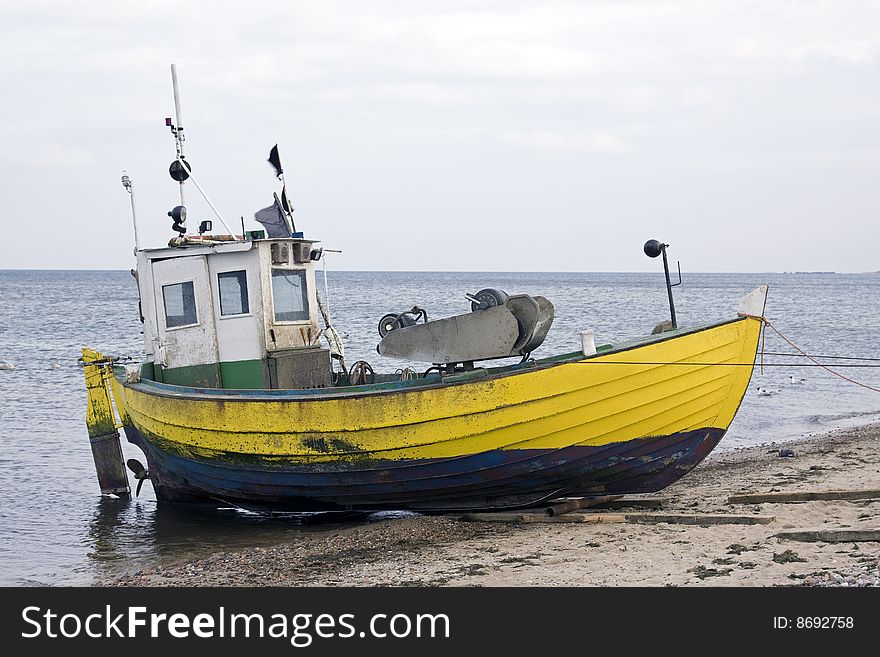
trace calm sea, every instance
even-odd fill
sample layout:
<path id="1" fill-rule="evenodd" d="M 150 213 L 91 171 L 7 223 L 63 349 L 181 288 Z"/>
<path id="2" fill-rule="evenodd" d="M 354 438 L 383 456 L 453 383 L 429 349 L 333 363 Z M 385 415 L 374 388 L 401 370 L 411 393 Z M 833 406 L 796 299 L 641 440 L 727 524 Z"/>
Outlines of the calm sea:
<path id="1" fill-rule="evenodd" d="M 157 506 L 148 482 L 140 498 L 130 502 L 100 497 L 84 423 L 85 393 L 77 359 L 81 346 L 90 345 L 108 353 L 138 355 L 142 347 L 134 281 L 128 272 L 0 271 L 0 363 L 13 363 L 16 369 L 0 370 L 0 584 L 88 584 L 95 579 L 225 548 L 294 540 L 306 531 L 325 531 L 296 519 L 266 519 L 229 511 L 205 513 Z M 486 287 L 545 296 L 555 304 L 556 319 L 547 340 L 535 357 L 578 349 L 577 330 L 592 327 L 598 343 L 643 335 L 669 313 L 661 274 L 543 273 L 380 273 L 330 272 L 331 310 L 335 325 L 346 338 L 347 360 L 366 359 L 379 371 L 399 369 L 399 362 L 385 361 L 376 354 L 378 320 L 384 313 L 422 306 L 435 318 L 468 311 L 464 295 Z M 738 298 L 762 282 L 771 285 L 766 315 L 793 341 L 814 354 L 880 357 L 880 274 L 691 274 L 675 292 L 680 325 L 696 324 L 731 316 Z M 880 394 L 849 384 L 818 368 L 783 368 L 756 371 L 742 408 L 719 450 L 789 439 L 880 419 Z M 880 369 L 843 369 L 848 376 L 880 388 Z M 765 342 L 767 351 L 791 351 L 770 331 Z M 126 457 L 143 458 L 137 449 L 124 442 Z M 776 394 L 759 395 L 758 385 Z M 805 381 L 793 385 L 789 376 Z"/>

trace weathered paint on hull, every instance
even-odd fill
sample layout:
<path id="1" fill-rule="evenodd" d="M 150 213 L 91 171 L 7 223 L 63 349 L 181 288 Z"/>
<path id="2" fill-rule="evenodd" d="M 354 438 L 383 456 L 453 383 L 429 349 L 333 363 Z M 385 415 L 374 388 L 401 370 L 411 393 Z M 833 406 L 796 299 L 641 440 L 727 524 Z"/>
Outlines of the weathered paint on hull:
<path id="1" fill-rule="evenodd" d="M 145 382 L 114 386 L 114 395 L 129 438 L 146 452 L 158 497 L 166 499 L 214 498 L 231 502 L 304 509 L 335 507 L 438 509 L 517 506 L 545 497 L 584 494 L 638 493 L 659 490 L 687 472 L 716 445 L 734 417 L 750 379 L 761 328 L 760 321 L 748 318 L 653 338 L 579 361 L 549 362 L 533 368 L 511 370 L 465 382 L 305 391 L 238 391 L 183 388 Z"/>
<path id="2" fill-rule="evenodd" d="M 336 508 L 445 510 L 520 506 L 559 496 L 649 493 L 663 489 L 686 474 L 716 446 L 725 432 L 711 427 L 665 436 L 658 436 L 595 447 L 578 445 L 552 450 L 497 450 L 460 458 L 375 462 L 366 467 L 335 471 L 321 465 L 289 467 L 252 464 L 246 467 L 177 456 L 153 447 L 133 426 L 125 427 L 129 440 L 145 449 L 155 490 L 160 499 L 184 501 L 215 500 L 246 506 L 265 506 L 295 510 L 315 510 Z"/>

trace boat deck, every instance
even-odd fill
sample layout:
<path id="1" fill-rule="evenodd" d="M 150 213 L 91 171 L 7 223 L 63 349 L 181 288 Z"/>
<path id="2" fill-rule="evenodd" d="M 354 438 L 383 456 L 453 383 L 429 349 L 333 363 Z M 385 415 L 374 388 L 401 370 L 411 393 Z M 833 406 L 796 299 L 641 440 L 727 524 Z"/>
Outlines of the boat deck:
<path id="1" fill-rule="evenodd" d="M 541 369 L 562 364 L 588 360 L 614 353 L 618 353 L 733 322 L 742 321 L 743 316 L 704 325 L 687 327 L 613 343 L 597 345 L 595 355 L 585 356 L 580 350 L 538 359 L 530 359 L 513 364 L 494 367 L 478 367 L 445 375 L 429 370 L 423 373 L 417 373 L 406 379 L 402 373 L 376 374 L 376 382 L 352 386 L 348 382 L 323 388 L 291 389 L 246 389 L 191 387 L 158 382 L 146 375 L 153 367 L 142 367 L 141 382 L 132 385 L 136 388 L 140 387 L 149 388 L 155 394 L 171 396 L 206 396 L 216 399 L 247 397 L 251 398 L 353 396 L 461 383 L 516 374 L 526 369 Z M 117 368 L 117 378 L 124 380 L 121 368 Z"/>

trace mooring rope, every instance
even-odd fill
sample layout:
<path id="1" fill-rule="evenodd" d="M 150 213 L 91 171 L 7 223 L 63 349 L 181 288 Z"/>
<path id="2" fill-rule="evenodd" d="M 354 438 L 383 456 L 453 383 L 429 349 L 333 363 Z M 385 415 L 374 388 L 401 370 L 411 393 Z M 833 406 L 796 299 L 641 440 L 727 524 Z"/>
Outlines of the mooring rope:
<path id="1" fill-rule="evenodd" d="M 82 367 L 89 365 L 97 365 L 108 364 L 112 365 L 119 364 L 123 365 L 128 364 L 141 364 L 141 359 L 126 355 L 122 355 L 120 356 L 107 356 L 100 360 L 85 362 L 82 356 L 77 359 L 77 363 Z"/>
<path id="2" fill-rule="evenodd" d="M 408 381 L 417 378 L 416 372 L 410 367 L 406 367 L 401 369 L 396 370 L 395 374 L 400 375 L 402 381 Z"/>
<path id="3" fill-rule="evenodd" d="M 766 330 L 761 331 L 761 345 L 758 354 L 762 375 L 764 367 L 785 367 L 789 368 L 810 367 L 819 367 L 848 382 L 875 392 L 880 392 L 880 389 L 848 377 L 825 364 L 818 361 L 818 358 L 880 362 L 880 358 L 860 357 L 811 355 L 794 343 L 773 325 L 766 317 L 754 315 L 740 315 L 744 317 L 758 320 L 765 326 L 770 328 L 798 353 L 766 352 L 764 348 Z M 619 361 L 606 361 L 591 359 L 576 362 L 580 364 L 659 365 L 710 367 L 715 366 L 740 367 L 755 367 L 756 363 L 681 362 Z M 808 364 L 790 363 L 764 363 L 764 355 L 806 358 L 812 362 Z M 880 364 L 861 363 L 835 364 L 836 369 L 847 368 L 879 368 Z"/>
<path id="4" fill-rule="evenodd" d="M 720 362 L 690 362 L 638 361 L 611 361 L 582 360 L 573 362 L 576 364 L 616 365 L 668 365 L 672 366 L 729 367 L 753 367 L 760 366 L 753 362 L 736 363 Z M 798 368 L 811 368 L 816 367 L 825 368 L 825 365 L 818 363 L 801 364 L 795 363 L 765 363 L 763 367 Z M 836 365 L 837 368 L 862 368 L 875 369 L 880 368 L 880 365 L 862 364 L 846 364 L 842 365 Z"/>
<path id="5" fill-rule="evenodd" d="M 835 355 L 824 355 L 810 354 L 806 357 L 812 356 L 813 358 L 826 359 L 852 360 L 861 361 L 869 361 L 880 362 L 880 358 L 855 356 L 855 357 Z M 771 352 L 769 351 L 764 354 L 771 356 L 796 357 L 805 357 L 802 353 L 782 352 Z"/>
<path id="6" fill-rule="evenodd" d="M 838 372 L 819 362 L 813 357 L 808 354 L 784 335 L 766 318 L 762 318 L 765 325 L 769 327 L 786 342 L 803 356 L 819 367 L 840 378 L 856 385 L 876 392 L 880 392 L 880 388 L 877 388 L 850 378 Z M 870 367 L 868 364 L 866 367 Z"/>
<path id="7" fill-rule="evenodd" d="M 746 313 L 740 313 L 739 316 L 741 317 L 754 319 L 760 322 L 762 326 L 761 331 L 760 364 L 760 368 L 761 375 L 763 375 L 765 363 L 764 364 L 765 346 L 766 331 L 763 326 L 769 326 L 770 324 L 769 320 L 762 315 L 753 315 Z"/>

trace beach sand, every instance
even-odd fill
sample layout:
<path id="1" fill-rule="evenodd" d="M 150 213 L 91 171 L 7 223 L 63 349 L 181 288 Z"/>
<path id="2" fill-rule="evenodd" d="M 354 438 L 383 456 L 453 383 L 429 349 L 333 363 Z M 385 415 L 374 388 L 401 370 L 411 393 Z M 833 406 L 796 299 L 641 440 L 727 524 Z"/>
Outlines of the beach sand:
<path id="1" fill-rule="evenodd" d="M 654 496 L 668 499 L 662 510 L 671 513 L 725 513 L 773 515 L 776 519 L 769 524 L 696 526 L 672 524 L 522 524 L 464 521 L 452 516 L 408 516 L 301 534 L 296 541 L 265 547 L 253 547 L 121 576 L 97 585 L 166 586 L 618 586 L 702 586 L 879 585 L 880 543 L 795 542 L 774 537 L 776 533 L 793 530 L 880 529 L 880 500 L 828 501 L 783 504 L 729 505 L 728 495 L 750 492 L 880 489 L 880 425 L 876 425 L 714 455 L 677 483 Z M 780 457 L 780 447 L 794 451 L 794 456 Z"/>

